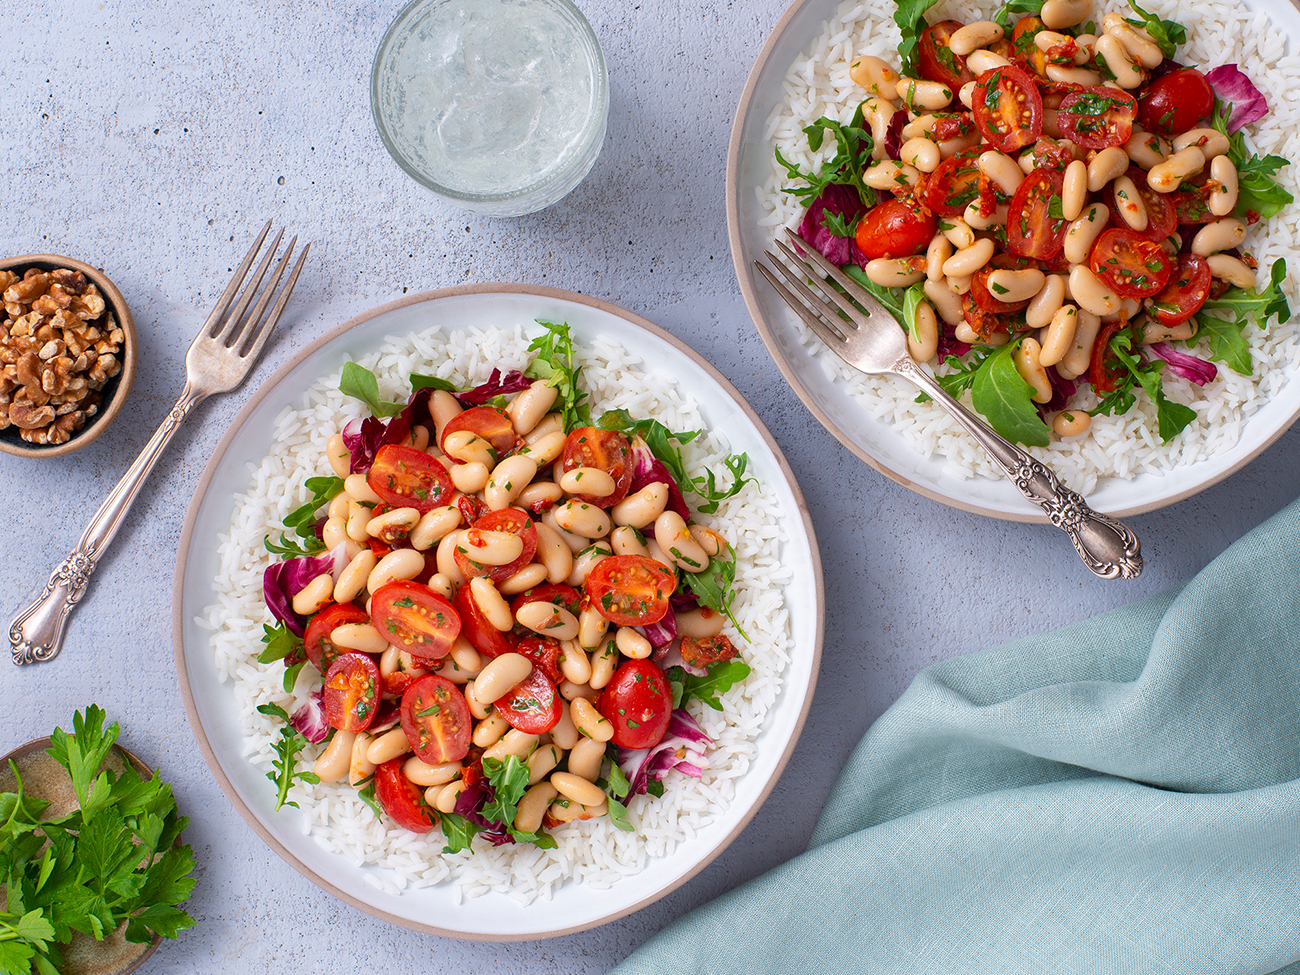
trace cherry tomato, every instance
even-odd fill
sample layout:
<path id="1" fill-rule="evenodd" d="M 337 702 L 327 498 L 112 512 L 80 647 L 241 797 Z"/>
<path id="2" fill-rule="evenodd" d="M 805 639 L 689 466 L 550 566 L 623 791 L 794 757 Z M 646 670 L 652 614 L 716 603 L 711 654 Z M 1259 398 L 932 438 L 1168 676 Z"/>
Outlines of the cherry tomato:
<path id="1" fill-rule="evenodd" d="M 1073 152 L 1059 141 L 1049 136 L 1044 135 L 1037 140 L 1032 151 L 1037 169 L 1047 169 L 1063 172 L 1075 158 Z"/>
<path id="2" fill-rule="evenodd" d="M 668 681 L 658 666 L 646 659 L 635 659 L 628 661 L 618 668 L 603 692 L 600 703 L 600 712 L 614 727 L 613 742 L 621 747 L 635 750 L 652 747 L 662 739 L 670 721 L 672 709 L 672 694 Z"/>
<path id="3" fill-rule="evenodd" d="M 1118 387 L 1120 379 L 1124 376 L 1126 368 L 1120 360 L 1111 354 L 1109 347 L 1110 339 L 1124 327 L 1124 323 L 1117 321 L 1104 326 L 1094 343 L 1089 370 L 1089 379 L 1097 393 L 1109 393 L 1115 391 Z"/>
<path id="4" fill-rule="evenodd" d="M 484 502 L 478 496 L 461 494 L 456 500 L 456 505 L 461 514 L 465 524 L 472 525 L 489 510 Z"/>
<path id="5" fill-rule="evenodd" d="M 382 764 L 375 771 L 375 797 L 389 817 L 399 826 L 416 833 L 428 833 L 436 823 L 434 811 L 429 808 L 422 789 L 410 781 L 401 769 L 406 758 L 398 757 Z"/>
<path id="6" fill-rule="evenodd" d="M 513 635 L 496 630 L 487 620 L 472 597 L 470 585 L 462 585 L 456 595 L 455 606 L 461 618 L 462 634 L 479 653 L 490 659 L 505 653 L 513 651 L 516 641 Z"/>
<path id="7" fill-rule="evenodd" d="M 511 603 L 512 612 L 517 616 L 520 609 L 529 603 L 544 601 L 564 607 L 576 616 L 581 611 L 582 595 L 574 588 L 566 584 L 543 583 L 528 590 L 514 598 Z"/>
<path id="8" fill-rule="evenodd" d="M 498 583 L 507 579 L 531 562 L 537 547 L 537 533 L 531 516 L 520 509 L 505 508 L 495 511 L 490 511 L 474 522 L 468 533 L 473 539 L 473 533 L 487 531 L 511 533 L 520 536 L 523 547 L 520 555 L 509 563 L 502 565 L 487 565 L 471 560 L 466 549 L 461 545 L 457 545 L 453 553 L 456 565 L 467 578 L 487 577 Z"/>
<path id="9" fill-rule="evenodd" d="M 1213 219 L 1208 207 L 1209 187 L 1202 186 L 1187 190 L 1181 189 L 1176 190 L 1169 195 L 1175 208 L 1177 222 L 1178 226 L 1200 225 Z"/>
<path id="10" fill-rule="evenodd" d="M 912 256 L 924 250 L 936 231 L 936 218 L 910 199 L 890 199 L 868 211 L 860 220 L 855 231 L 855 241 L 868 259 Z"/>
<path id="11" fill-rule="evenodd" d="M 393 581 L 382 586 L 372 595 L 371 614 L 373 624 L 389 643 L 425 661 L 435 662 L 448 652 L 461 630 L 461 619 L 455 608 L 443 597 L 424 585 L 411 581 Z"/>
<path id="12" fill-rule="evenodd" d="M 951 35 L 963 26 L 959 21 L 946 20 L 927 27 L 920 36 L 917 54 L 917 65 L 922 78 L 944 84 L 955 94 L 965 84 L 975 78 L 967 67 L 964 58 L 954 54 L 948 46 Z"/>
<path id="13" fill-rule="evenodd" d="M 1021 65 L 1028 71 L 1032 71 L 1038 78 L 1046 79 L 1047 53 L 1038 49 L 1036 41 L 1037 34 L 1046 28 L 1040 18 L 1033 16 L 1026 16 L 1019 19 L 1013 31 L 1011 39 L 1011 60 Z"/>
<path id="14" fill-rule="evenodd" d="M 623 500 L 632 481 L 631 448 L 628 439 L 620 433 L 588 426 L 576 428 L 567 437 L 561 457 L 561 470 L 566 473 L 580 467 L 601 469 L 610 475 L 615 485 L 614 493 L 604 496 L 587 495 L 576 493 L 569 496 L 573 499 L 603 508 L 609 508 Z"/>
<path id="15" fill-rule="evenodd" d="M 462 760 L 469 751 L 473 721 L 468 705 L 459 688 L 447 679 L 436 675 L 426 675 L 413 682 L 402 695 L 401 712 L 401 725 L 416 755 L 429 765 Z"/>
<path id="16" fill-rule="evenodd" d="M 327 718 L 333 727 L 343 731 L 356 732 L 363 731 L 373 723 L 379 701 L 381 682 L 378 667 L 370 657 L 362 653 L 350 652 L 339 656 L 330 667 L 325 677 L 322 702 Z"/>
<path id="17" fill-rule="evenodd" d="M 550 731 L 558 724 L 562 713 L 563 702 L 556 692 L 556 684 L 539 668 L 535 667 L 529 676 L 494 703 L 495 711 L 514 728 L 528 734 L 540 735 Z"/>
<path id="18" fill-rule="evenodd" d="M 1203 74 L 1194 68 L 1180 68 L 1152 81 L 1140 97 L 1137 115 L 1143 128 L 1150 132 L 1169 137 L 1196 127 L 1197 122 L 1210 116 L 1213 111 L 1215 96 L 1212 88 Z"/>
<path id="19" fill-rule="evenodd" d="M 536 635 L 523 637 L 515 648 L 515 652 L 525 656 L 554 683 L 558 684 L 562 679 L 559 667 L 559 661 L 563 652 L 559 642 L 553 638 Z"/>
<path id="20" fill-rule="evenodd" d="M 1209 295 L 1213 277 L 1206 259 L 1197 255 L 1186 253 L 1179 255 L 1177 265 L 1164 289 L 1147 303 L 1147 309 L 1151 316 L 1165 326 L 1174 326 L 1185 322 L 1202 307 Z"/>
<path id="21" fill-rule="evenodd" d="M 647 557 L 636 555 L 618 555 L 603 559 L 591 570 L 586 583 L 587 592 L 592 605 L 608 620 L 619 625 L 647 625 L 657 622 L 667 614 L 670 597 L 676 582 L 675 572 L 665 565 Z"/>
<path id="22" fill-rule="evenodd" d="M 706 668 L 711 664 L 732 659 L 737 655 L 737 650 L 727 636 L 720 634 L 709 638 L 701 639 L 682 637 L 679 642 L 679 651 L 683 659 L 688 665 L 699 668 Z"/>
<path id="23" fill-rule="evenodd" d="M 1063 137 L 1089 150 L 1123 145 L 1131 137 L 1133 121 L 1137 113 L 1137 104 L 1132 95 L 1117 88 L 1103 87 L 1093 87 L 1066 95 L 1058 110 L 1058 123 Z"/>
<path id="24" fill-rule="evenodd" d="M 977 160 L 982 150 L 978 147 L 961 151 L 942 161 L 926 182 L 924 193 L 924 206 L 939 216 L 961 216 L 969 203 L 977 197 L 979 174 Z M 932 239 L 937 220 L 927 230 L 925 238 L 912 253 L 916 253 Z"/>
<path id="25" fill-rule="evenodd" d="M 1130 166 L 1126 174 L 1135 184 L 1147 212 L 1148 222 L 1146 230 L 1134 232 L 1147 239 L 1159 242 L 1168 238 L 1175 230 L 1178 222 L 1175 202 L 1171 198 L 1171 194 L 1155 192 L 1148 186 L 1146 173 L 1140 167 Z M 1103 189 L 1103 199 L 1110 211 L 1110 226 L 1124 228 L 1128 226 L 1118 212 L 1114 199 L 1113 181 Z"/>
<path id="26" fill-rule="evenodd" d="M 977 80 L 973 95 L 972 106 L 975 123 L 989 144 L 1005 153 L 1015 152 L 1038 139 L 1042 131 L 1043 109 L 1041 96 L 1033 79 L 1022 70 L 1012 65 L 1004 65 L 986 70 Z"/>
<path id="27" fill-rule="evenodd" d="M 1010 203 L 1007 222 L 1007 249 L 1014 255 L 1049 260 L 1061 253 L 1068 222 L 1062 218 L 1049 215 L 1054 208 L 1059 213 L 1063 174 L 1054 170 L 1036 169 L 1022 181 Z"/>
<path id="28" fill-rule="evenodd" d="M 1122 297 L 1143 298 L 1157 294 L 1164 288 L 1170 276 L 1172 265 L 1169 257 L 1158 242 L 1148 240 L 1127 228 L 1109 228 L 1101 234 L 1094 246 L 1089 259 L 1091 268 L 1106 284 Z"/>
<path id="29" fill-rule="evenodd" d="M 456 415 L 445 425 L 439 443 L 444 449 L 449 435 L 459 431 L 468 431 L 489 442 L 499 460 L 516 447 L 517 439 L 511 420 L 505 411 L 493 406 L 475 406 Z"/>
<path id="30" fill-rule="evenodd" d="M 330 635 L 334 629 L 344 624 L 365 623 L 370 620 L 365 611 L 351 603 L 329 604 L 310 618 L 304 633 L 304 650 L 308 659 L 321 674 L 325 674 L 340 654 L 340 650 L 331 642 Z"/>
<path id="31" fill-rule="evenodd" d="M 968 325 L 983 338 L 987 340 L 996 332 L 1009 332 L 1008 325 L 997 313 L 981 308 L 971 294 L 961 295 L 961 302 L 964 318 Z"/>
<path id="32" fill-rule="evenodd" d="M 377 451 L 374 462 L 367 474 L 367 483 L 383 501 L 392 507 L 412 507 L 423 513 L 446 504 L 456 491 L 448 473 L 441 463 L 422 451 L 394 444 L 385 444 Z"/>

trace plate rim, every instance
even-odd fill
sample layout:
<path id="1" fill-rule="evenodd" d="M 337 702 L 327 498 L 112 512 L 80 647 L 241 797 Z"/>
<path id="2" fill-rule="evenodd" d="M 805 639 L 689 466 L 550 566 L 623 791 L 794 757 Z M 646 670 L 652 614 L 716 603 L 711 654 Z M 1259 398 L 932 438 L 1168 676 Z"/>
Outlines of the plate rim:
<path id="1" fill-rule="evenodd" d="M 852 453 L 874 470 L 911 491 L 948 507 L 1004 521 L 1039 524 L 1050 524 L 1049 516 L 1032 507 L 1023 513 L 992 508 L 945 495 L 896 471 L 861 448 L 838 423 L 830 418 L 814 401 L 786 360 L 763 314 L 744 250 L 741 234 L 739 203 L 739 168 L 743 129 L 757 89 L 759 79 L 786 29 L 805 7 L 825 2 L 837 7 L 839 0 L 793 0 L 773 27 L 751 68 L 737 105 L 728 144 L 725 180 L 728 238 L 738 285 L 748 313 L 770 356 L 788 385 L 821 425 Z M 1291 415 L 1249 452 L 1225 469 L 1186 489 L 1162 499 L 1106 510 L 1105 514 L 1121 518 L 1143 514 L 1170 506 L 1207 490 L 1245 467 L 1271 446 L 1300 419 L 1299 404 Z M 1292 7 L 1300 11 L 1300 0 L 1288 0 Z"/>
<path id="2" fill-rule="evenodd" d="M 758 813 L 781 778 L 802 735 L 816 690 L 824 642 L 825 610 L 824 575 L 816 536 L 807 502 L 786 457 L 757 413 L 729 380 L 701 355 L 664 328 L 626 309 L 594 297 L 550 287 L 500 282 L 488 282 L 440 288 L 405 296 L 355 315 L 305 346 L 263 381 L 229 424 L 205 466 L 188 505 L 177 546 L 172 592 L 173 654 L 190 729 L 227 800 L 268 847 L 297 872 L 330 895 L 374 917 L 411 930 L 462 940 L 497 943 L 542 940 L 585 931 L 620 919 L 654 903 L 691 880 L 728 848 Z M 754 803 L 711 851 L 682 875 L 630 905 L 602 917 L 541 934 L 463 932 L 395 915 L 363 900 L 330 882 L 296 857 L 258 819 L 224 771 L 200 719 L 185 659 L 183 604 L 185 569 L 200 507 L 219 464 L 254 410 L 303 361 L 347 332 L 385 314 L 417 304 L 473 294 L 504 294 L 523 295 L 584 305 L 625 320 L 664 341 L 704 370 L 750 421 L 776 461 L 796 501 L 796 509 L 809 543 L 816 607 L 810 678 L 788 742 Z"/>

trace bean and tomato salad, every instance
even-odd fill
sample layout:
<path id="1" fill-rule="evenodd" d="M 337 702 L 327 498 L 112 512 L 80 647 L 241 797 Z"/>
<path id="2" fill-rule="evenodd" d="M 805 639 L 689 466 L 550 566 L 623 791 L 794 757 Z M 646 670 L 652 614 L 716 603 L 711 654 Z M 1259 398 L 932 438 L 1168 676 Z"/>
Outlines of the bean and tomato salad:
<path id="1" fill-rule="evenodd" d="M 1237 167 L 1239 136 L 1230 137 L 1207 74 L 1168 59 L 1182 27 L 1144 13 L 1145 22 L 1093 10 L 1092 0 L 1046 0 L 1039 14 L 999 21 L 918 23 L 906 76 L 878 57 L 853 59 L 848 75 L 867 94 L 850 125 L 825 119 L 805 130 L 815 150 L 828 129 L 836 130 L 841 151 L 819 174 L 803 173 L 776 154 L 789 173 L 813 185 L 793 189 L 810 208 L 799 231 L 806 241 L 848 257 L 841 262 L 878 295 L 907 288 L 906 299 L 888 302 L 906 330 L 912 358 L 951 366 L 955 392 L 976 386 L 976 406 L 1010 438 L 1044 446 L 1050 438 L 1081 435 L 1091 427 L 1090 411 L 1069 406 L 1080 386 L 1089 383 L 1101 402 L 1091 413 L 1124 412 L 1134 400 L 1127 390 L 1153 379 L 1163 440 L 1196 417 L 1190 409 L 1164 401 L 1158 377 L 1171 342 L 1192 342 L 1199 329 L 1198 312 L 1227 293 L 1256 295 L 1256 261 L 1240 249 L 1250 224 L 1259 219 Z M 1010 358 L 1015 371 L 986 369 L 1003 388 L 981 408 L 976 370 Z M 853 186 L 862 200 L 824 192 L 828 182 Z M 1250 157 L 1252 186 L 1261 160 Z M 1275 195 L 1292 198 L 1270 179 Z M 1272 309 L 1287 307 L 1279 292 Z"/>
<path id="2" fill-rule="evenodd" d="M 634 478 L 635 451 L 646 447 L 637 435 L 566 421 L 556 386 L 539 379 L 494 404 L 466 406 L 452 391 L 436 389 L 423 400 L 423 420 L 366 459 L 341 431 L 330 437 L 325 451 L 338 480 L 319 529 L 322 550 L 343 554 L 336 566 L 305 581 L 292 596 L 292 612 L 304 622 L 301 653 L 321 678 L 321 705 L 333 734 L 311 773 L 319 780 L 373 790 L 373 799 L 394 822 L 414 832 L 427 833 L 441 822 L 449 838 L 471 821 L 499 836 L 549 845 L 546 830 L 566 822 L 610 814 L 618 753 L 659 746 L 674 716 L 674 690 L 663 666 L 670 658 L 697 669 L 732 660 L 737 650 L 722 630 L 727 616 L 689 600 L 671 608 L 685 575 L 703 573 L 730 549 L 725 537 L 691 519 L 672 476 Z M 519 774 L 513 783 L 497 782 L 492 803 L 469 804 L 465 796 L 512 761 Z"/>

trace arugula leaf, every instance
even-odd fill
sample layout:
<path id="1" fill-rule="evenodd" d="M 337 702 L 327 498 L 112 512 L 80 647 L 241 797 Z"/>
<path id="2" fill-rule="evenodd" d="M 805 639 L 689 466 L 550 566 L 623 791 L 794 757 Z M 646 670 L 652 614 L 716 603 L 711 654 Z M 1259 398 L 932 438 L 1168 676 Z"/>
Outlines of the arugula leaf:
<path id="1" fill-rule="evenodd" d="M 514 822 L 518 803 L 527 789 L 530 775 L 528 767 L 517 755 L 511 755 L 504 761 L 484 757 L 482 762 L 484 774 L 494 791 L 494 798 L 483 807 L 482 814 L 485 819 L 508 826 Z"/>
<path id="2" fill-rule="evenodd" d="M 954 355 L 945 356 L 944 362 L 955 371 L 944 375 L 935 374 L 936 381 L 954 398 L 958 398 L 973 386 L 977 373 L 994 350 L 988 347 L 975 347 L 971 351 L 966 362 Z M 930 398 L 924 393 L 917 397 L 917 402 L 925 402 Z"/>
<path id="3" fill-rule="evenodd" d="M 1163 443 L 1167 443 L 1197 418 L 1196 412 L 1185 405 L 1170 401 L 1163 394 L 1161 375 L 1165 363 L 1158 359 L 1145 363 L 1140 362 L 1131 352 L 1131 340 L 1128 328 L 1114 334 L 1109 345 L 1110 350 L 1126 367 L 1157 407 L 1158 432 Z"/>
<path id="4" fill-rule="evenodd" d="M 704 513 L 715 513 L 718 509 L 720 502 L 735 495 L 748 483 L 758 483 L 756 478 L 743 476 L 749 462 L 745 452 L 738 455 L 727 455 L 723 462 L 732 475 L 732 485 L 726 490 L 717 487 L 714 473 L 710 468 L 705 468 L 705 475 L 692 478 L 693 491 L 704 500 L 697 510 Z"/>
<path id="5" fill-rule="evenodd" d="M 1135 0 L 1129 0 L 1129 4 L 1142 20 L 1125 18 L 1127 24 L 1139 30 L 1145 30 L 1156 43 L 1166 58 L 1171 58 L 1176 54 L 1177 46 L 1186 43 L 1186 30 L 1184 26 L 1172 21 L 1164 20 L 1140 7 Z"/>
<path id="6" fill-rule="evenodd" d="M 568 323 L 556 324 L 538 320 L 538 324 L 545 328 L 546 332 L 529 343 L 529 351 L 537 353 L 536 357 L 524 372 L 525 377 L 543 381 L 558 390 L 558 399 L 561 405 L 561 419 L 566 433 L 577 427 L 590 425 L 591 419 L 587 395 L 578 387 L 582 368 L 574 364 L 575 354 Z"/>
<path id="7" fill-rule="evenodd" d="M 659 799 L 663 796 L 665 789 L 663 782 L 651 777 L 647 784 L 647 794 Z"/>
<path id="8" fill-rule="evenodd" d="M 1211 120 L 1214 128 L 1228 137 L 1229 142 L 1228 157 L 1238 171 L 1238 201 L 1234 211 L 1235 216 L 1247 220 L 1252 212 L 1264 218 L 1274 216 L 1293 201 L 1294 196 L 1273 178 L 1282 166 L 1289 165 L 1289 160 L 1272 154 L 1262 158 L 1248 150 L 1242 129 L 1228 135 L 1227 126 L 1231 111 L 1231 105 L 1217 99 Z"/>
<path id="9" fill-rule="evenodd" d="M 607 793 L 607 804 L 608 810 L 607 815 L 612 824 L 617 828 L 624 831 L 633 832 L 635 828 L 629 818 L 628 807 L 620 800 Z"/>
<path id="10" fill-rule="evenodd" d="M 1014 15 L 1018 21 L 1020 16 L 1035 16 L 1040 15 L 1044 0 L 1008 0 L 995 13 L 993 20 L 1005 29 L 1012 27 L 1011 19 Z"/>
<path id="11" fill-rule="evenodd" d="M 903 328 L 907 328 L 904 307 L 905 298 L 900 298 L 897 292 L 901 289 L 894 289 L 879 285 L 869 279 L 862 268 L 854 264 L 850 264 L 841 269 L 845 274 L 875 297 L 896 319 Z"/>
<path id="12" fill-rule="evenodd" d="M 894 19 L 900 30 L 901 36 L 898 51 L 903 69 L 902 74 L 911 77 L 919 76 L 915 58 L 920 34 L 927 26 L 923 16 L 926 11 L 935 4 L 938 0 L 898 0 Z"/>
<path id="13" fill-rule="evenodd" d="M 702 431 L 698 430 L 679 433 L 671 431 L 662 423 L 653 419 L 634 420 L 628 410 L 620 409 L 604 412 L 596 425 L 602 429 L 618 431 L 629 437 L 639 436 L 644 441 L 651 451 L 668 469 L 680 486 L 688 487 L 691 483 L 681 451 L 674 443 L 682 445 L 689 443 L 701 435 Z"/>
<path id="14" fill-rule="evenodd" d="M 851 238 L 855 236 L 856 226 L 862 214 L 854 215 L 851 221 L 846 223 L 843 213 L 833 213 L 828 209 L 823 212 L 822 219 L 822 224 L 833 234 L 840 237 Z"/>
<path id="15" fill-rule="evenodd" d="M 874 141 L 864 117 L 863 105 L 859 104 L 849 124 L 845 125 L 825 115 L 803 129 L 814 152 L 820 150 L 826 134 L 830 133 L 836 141 L 838 151 L 815 173 L 805 173 L 782 157 L 778 147 L 776 157 L 791 179 L 804 181 L 810 185 L 785 187 L 786 191 L 803 200 L 805 207 L 832 184 L 853 186 L 864 204 L 875 205 L 875 191 L 866 186 L 862 177 L 864 169 L 870 165 Z"/>
<path id="16" fill-rule="evenodd" d="M 906 289 L 903 296 L 902 313 L 902 318 L 900 323 L 914 340 L 919 341 L 919 336 L 917 330 L 917 311 L 921 303 L 926 300 L 923 282 L 917 282 Z"/>
<path id="17" fill-rule="evenodd" d="M 358 796 L 370 808 L 377 818 L 383 819 L 383 811 L 375 795 L 375 786 L 373 774 L 363 781 L 363 785 L 358 791 Z"/>
<path id="18" fill-rule="evenodd" d="M 1215 316 L 1206 315 L 1200 318 L 1197 337 L 1208 340 L 1208 357 L 1223 363 L 1229 368 L 1242 375 L 1249 376 L 1253 374 L 1253 364 L 1250 354 L 1250 346 L 1242 331 L 1243 322 L 1239 321 L 1234 322 Z"/>
<path id="19" fill-rule="evenodd" d="M 275 771 L 265 776 L 277 786 L 278 791 L 275 809 L 279 811 L 285 804 L 295 807 L 299 804 L 287 800 L 287 794 L 295 779 L 317 784 L 321 779 L 312 771 L 300 771 L 296 769 L 298 753 L 309 744 L 306 738 L 289 724 L 289 716 L 283 708 L 273 703 L 259 705 L 257 709 L 262 714 L 280 718 L 286 723 L 280 730 L 280 739 L 274 745 L 278 757 L 274 764 Z"/>
<path id="20" fill-rule="evenodd" d="M 748 665 L 737 659 L 712 663 L 707 667 L 705 676 L 694 676 L 679 666 L 670 667 L 665 673 L 672 689 L 674 710 L 685 705 L 691 698 L 696 698 L 714 710 L 723 711 L 720 695 L 748 676 L 752 669 Z"/>
<path id="21" fill-rule="evenodd" d="M 733 549 L 728 544 L 725 549 L 711 559 L 703 571 L 696 573 L 683 573 L 684 581 L 694 594 L 701 605 L 726 615 L 740 634 L 748 642 L 748 638 L 736 619 L 731 607 L 733 596 L 731 589 L 735 577 L 736 565 Z"/>
<path id="22" fill-rule="evenodd" d="M 1263 329 L 1271 316 L 1280 324 L 1288 321 L 1291 313 L 1288 301 L 1280 286 L 1287 273 L 1285 258 L 1278 258 L 1271 267 L 1269 283 L 1261 290 L 1232 287 L 1220 297 L 1208 299 L 1201 308 L 1227 311 L 1241 328 L 1250 320 Z"/>
<path id="23" fill-rule="evenodd" d="M 297 677 L 308 661 L 303 660 L 286 667 L 282 684 L 283 688 L 286 693 L 292 693 L 296 683 Z"/>
<path id="24" fill-rule="evenodd" d="M 447 380 L 438 377 L 415 373 L 412 373 L 409 378 L 410 384 L 413 392 L 426 388 L 445 391 L 455 394 L 461 392 L 454 384 Z"/>
<path id="25" fill-rule="evenodd" d="M 366 403 L 374 416 L 381 417 L 388 417 L 396 415 L 406 408 L 406 403 L 381 400 L 377 380 L 373 372 L 353 362 L 347 362 L 343 367 L 339 388 L 344 394 L 361 400 Z"/>
<path id="26" fill-rule="evenodd" d="M 293 654 L 303 647 L 303 639 L 289 631 L 286 624 L 280 623 L 273 627 L 264 623 L 262 641 L 267 646 L 258 657 L 258 663 L 268 663 L 283 659 Z"/>
<path id="27" fill-rule="evenodd" d="M 300 540 L 287 538 L 282 532 L 279 542 L 273 542 L 269 534 L 264 540 L 265 548 L 274 554 L 295 556 L 311 554 L 324 550 L 324 542 L 315 535 L 316 512 L 344 489 L 344 480 L 335 476 L 323 477 L 309 477 L 305 482 L 305 486 L 312 496 L 307 502 L 290 512 L 284 519 L 285 528 L 293 529 Z"/>
<path id="28" fill-rule="evenodd" d="M 439 813 L 439 819 L 444 833 L 448 842 L 441 852 L 451 854 L 470 849 L 473 837 L 480 831 L 480 827 L 464 817 L 451 813 Z"/>
<path id="29" fill-rule="evenodd" d="M 976 410 L 983 415 L 997 432 L 1013 442 L 1036 446 L 1047 446 L 1050 442 L 1050 429 L 1039 416 L 1032 400 L 1033 388 L 1020 374 L 1012 357 L 1020 342 L 1013 341 L 993 351 L 981 364 L 974 376 L 971 386 L 972 402 Z"/>

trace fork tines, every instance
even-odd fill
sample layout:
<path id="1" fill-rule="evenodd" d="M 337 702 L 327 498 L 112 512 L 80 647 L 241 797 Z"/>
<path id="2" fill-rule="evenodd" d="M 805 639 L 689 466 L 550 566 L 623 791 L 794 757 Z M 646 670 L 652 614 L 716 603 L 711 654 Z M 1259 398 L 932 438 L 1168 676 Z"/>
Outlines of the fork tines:
<path id="1" fill-rule="evenodd" d="M 254 306 L 249 310 L 283 238 L 284 228 L 278 232 L 236 304 L 231 308 L 231 303 L 244 282 L 272 226 L 269 220 L 256 239 L 208 318 L 203 333 L 244 358 L 256 358 L 288 301 L 307 257 L 311 245 L 305 245 L 298 260 L 268 315 L 267 310 L 292 256 L 297 240 L 296 235 L 290 240 L 273 274 Z"/>
<path id="2" fill-rule="evenodd" d="M 862 288 L 814 249 L 787 229 L 787 235 L 795 246 L 780 239 L 774 241 L 777 253 L 767 252 L 769 266 L 758 260 L 756 266 L 795 312 L 822 340 L 833 347 L 843 341 L 862 324 L 862 311 L 852 299 L 859 296 L 869 297 Z M 809 284 L 816 285 L 817 291 L 810 288 Z M 778 280 L 774 270 L 784 279 Z"/>

